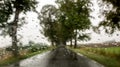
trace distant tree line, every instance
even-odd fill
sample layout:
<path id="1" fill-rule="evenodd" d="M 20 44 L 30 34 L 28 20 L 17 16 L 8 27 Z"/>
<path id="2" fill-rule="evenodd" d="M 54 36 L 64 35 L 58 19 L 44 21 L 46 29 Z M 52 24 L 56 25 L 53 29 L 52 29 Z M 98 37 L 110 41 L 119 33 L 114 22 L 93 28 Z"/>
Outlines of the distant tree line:
<path id="1" fill-rule="evenodd" d="M 70 41 L 71 43 L 71 47 L 74 39 L 75 43 L 74 46 L 76 49 L 77 45 L 77 41 L 78 39 L 83 40 L 89 40 L 90 38 L 88 34 L 82 33 L 84 31 L 87 29 L 89 29 L 91 25 L 90 16 L 91 9 L 89 8 L 91 5 L 91 4 L 90 0 L 56 0 L 56 2 L 58 6 L 58 8 L 55 7 L 57 6 L 51 5 L 47 5 L 43 6 L 42 10 L 41 10 L 39 18 L 41 21 L 40 20 L 40 25 L 41 25 L 43 29 L 42 33 L 50 40 L 52 45 L 56 44 L 56 46 L 61 45 L 66 45 L 66 43 Z M 81 33 L 79 33 L 80 31 Z"/>

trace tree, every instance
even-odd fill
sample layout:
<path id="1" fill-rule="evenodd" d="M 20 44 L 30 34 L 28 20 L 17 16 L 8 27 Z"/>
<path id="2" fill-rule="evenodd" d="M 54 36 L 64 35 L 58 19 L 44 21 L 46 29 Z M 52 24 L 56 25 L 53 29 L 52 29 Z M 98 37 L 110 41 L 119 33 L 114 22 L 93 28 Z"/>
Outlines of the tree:
<path id="1" fill-rule="evenodd" d="M 53 6 L 49 5 L 44 6 L 42 10 L 41 11 L 41 23 L 43 28 L 44 34 L 47 37 L 52 41 L 54 41 L 58 44 L 56 45 L 66 45 L 66 41 L 67 42 L 71 40 L 73 39 L 71 38 L 75 38 L 76 42 L 77 40 L 77 34 L 79 30 L 82 31 L 88 29 L 89 29 L 89 28 L 91 25 L 90 21 L 89 16 L 90 9 L 88 7 L 90 3 L 89 4 L 89 0 L 57 0 L 56 3 L 58 4 L 58 8 L 57 9 Z M 68 10 L 69 9 L 71 10 Z M 76 48 L 76 45 L 75 46 Z"/>
<path id="2" fill-rule="evenodd" d="M 47 37 L 49 37 L 47 38 L 51 41 L 51 45 L 54 45 L 54 42 L 56 42 L 56 32 L 55 34 L 56 30 L 55 32 L 56 19 L 57 9 L 54 5 L 46 5 L 44 6 L 43 6 L 39 17 L 40 21 L 40 25 L 41 25 L 43 29 L 43 34 Z"/>
<path id="3" fill-rule="evenodd" d="M 62 43 L 63 41 L 65 45 L 66 43 L 66 41 L 70 32 L 69 29 L 70 28 L 66 28 L 68 27 L 64 25 L 66 24 L 60 23 L 61 22 L 65 19 L 64 18 L 63 14 L 61 17 L 61 11 L 60 13 L 59 8 L 58 10 L 55 6 L 51 5 L 47 5 L 43 6 L 43 7 L 41 11 L 41 13 L 39 19 L 41 20 L 40 23 L 43 29 L 43 34 L 47 37 L 48 37 L 49 40 L 50 38 L 52 45 L 54 41 L 56 44 L 57 45 L 61 43 L 61 39 L 62 41 Z M 63 18 L 62 20 L 59 20 L 59 18 Z M 69 31 L 66 31 L 67 30 Z"/>
<path id="4" fill-rule="evenodd" d="M 57 2 L 59 6 L 59 8 L 61 12 L 61 16 L 65 16 L 64 15 L 66 16 L 63 18 L 60 17 L 60 20 L 62 20 L 61 23 L 68 27 L 71 32 L 71 39 L 73 37 L 75 40 L 75 44 L 74 46 L 76 49 L 77 45 L 77 34 L 79 30 L 82 31 L 88 29 L 89 29 L 89 28 L 91 25 L 90 18 L 89 20 L 90 14 L 89 16 L 90 8 L 89 7 L 91 3 L 89 0 L 57 0 Z M 71 10 L 68 10 L 69 9 Z"/>
<path id="5" fill-rule="evenodd" d="M 105 15 L 105 19 L 99 24 L 99 27 L 103 26 L 107 33 L 111 33 L 111 34 L 116 30 L 120 30 L 120 22 L 119 24 L 120 20 L 120 1 L 118 0 L 102 0 L 102 2 L 100 2 L 101 6 L 105 7 L 107 4 L 107 7 L 110 7 L 112 9 L 106 8 L 110 10 L 106 10 L 100 9 L 103 11 L 102 14 L 103 15 Z M 111 7 L 109 6 L 112 5 Z"/>
<path id="6" fill-rule="evenodd" d="M 2 30 L 7 30 L 7 32 L 10 36 L 12 39 L 12 44 L 13 54 L 14 56 L 18 56 L 19 54 L 17 43 L 17 31 L 19 19 L 20 12 L 21 14 L 22 12 L 25 13 L 28 11 L 34 10 L 35 9 L 35 5 L 38 3 L 34 0 L 1 0 L 0 3 L 0 17 L 1 15 L 0 20 L 0 28 L 4 29 Z M 14 15 L 14 20 L 11 22 L 9 22 L 9 20 L 11 17 L 11 15 Z"/>
<path id="7" fill-rule="evenodd" d="M 87 41 L 91 39 L 89 35 L 90 34 L 80 33 L 78 39 L 81 41 Z"/>

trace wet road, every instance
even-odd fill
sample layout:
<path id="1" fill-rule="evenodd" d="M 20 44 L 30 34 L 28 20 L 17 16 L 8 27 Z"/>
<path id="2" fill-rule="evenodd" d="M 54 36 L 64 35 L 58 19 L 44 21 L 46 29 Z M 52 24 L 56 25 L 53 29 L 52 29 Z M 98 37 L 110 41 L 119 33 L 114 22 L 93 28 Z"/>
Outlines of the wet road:
<path id="1" fill-rule="evenodd" d="M 92 60 L 91 60 L 84 56 L 80 54 L 77 54 L 73 52 L 72 51 L 62 47 L 63 48 L 58 48 L 53 50 L 49 52 L 43 53 L 32 57 L 21 61 L 18 63 L 8 66 L 5 67 L 104 67 L 104 66 Z"/>

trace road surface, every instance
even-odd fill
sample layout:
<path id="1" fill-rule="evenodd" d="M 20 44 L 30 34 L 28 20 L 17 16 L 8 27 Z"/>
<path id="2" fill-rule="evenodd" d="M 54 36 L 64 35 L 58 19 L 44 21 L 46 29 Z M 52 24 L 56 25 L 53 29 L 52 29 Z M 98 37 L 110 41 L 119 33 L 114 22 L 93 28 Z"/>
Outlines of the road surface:
<path id="1" fill-rule="evenodd" d="M 72 51 L 67 49 L 63 47 L 59 47 L 61 48 L 57 48 L 51 51 L 37 55 L 27 59 L 21 61 L 11 65 L 7 66 L 4 67 L 104 67 L 104 66 L 86 57 L 80 54 L 77 54 Z"/>

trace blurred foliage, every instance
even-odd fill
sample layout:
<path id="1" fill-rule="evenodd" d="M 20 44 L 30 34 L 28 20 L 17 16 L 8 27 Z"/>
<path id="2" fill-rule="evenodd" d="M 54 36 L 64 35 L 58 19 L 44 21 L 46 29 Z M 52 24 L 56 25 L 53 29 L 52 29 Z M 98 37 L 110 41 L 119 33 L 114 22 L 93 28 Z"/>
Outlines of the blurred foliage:
<path id="1" fill-rule="evenodd" d="M 57 8 L 53 5 L 47 5 L 43 6 L 42 10 L 41 11 L 39 19 L 42 21 L 40 21 L 42 28 L 43 26 L 43 34 L 50 39 L 50 41 L 60 44 L 61 43 L 65 45 L 67 43 L 65 42 L 71 41 L 69 40 L 76 37 L 77 39 L 77 32 L 76 34 L 75 30 L 82 31 L 83 31 L 90 28 L 91 24 L 90 20 L 89 17 L 90 19 L 90 14 L 89 14 L 91 11 L 92 10 L 88 7 L 90 7 L 92 3 L 91 4 L 90 0 L 56 0 L 56 2 L 58 6 Z"/>
<path id="2" fill-rule="evenodd" d="M 35 4 L 36 4 L 38 3 L 34 0 L 0 0 L 0 17 L 1 15 L 0 20 L 1 20 L 0 23 L 0 27 L 5 27 L 6 24 L 9 24 L 8 21 L 10 18 L 12 14 L 14 14 L 16 9 L 19 9 L 21 13 L 22 12 L 27 13 L 25 12 L 33 10 L 35 9 Z"/>
<path id="3" fill-rule="evenodd" d="M 53 41 L 56 41 L 56 29 L 55 31 L 56 25 L 56 18 L 58 11 L 57 13 L 57 8 L 53 5 L 46 5 L 44 6 L 43 6 L 39 17 L 40 21 L 40 24 L 42 27 L 43 28 L 42 33 L 43 34 L 47 37 L 48 37 L 48 38 L 53 44 Z"/>
<path id="4" fill-rule="evenodd" d="M 81 41 L 87 41 L 91 39 L 89 35 L 90 34 L 79 34 L 78 40 L 79 38 L 80 40 Z"/>
<path id="5" fill-rule="evenodd" d="M 101 9 L 102 11 L 102 15 L 106 15 L 105 16 L 104 22 L 103 20 L 99 25 L 100 27 L 103 26 L 105 28 L 106 32 L 106 33 L 110 33 L 111 34 L 115 32 L 115 30 L 120 30 L 120 1 L 118 0 L 103 0 L 99 2 L 101 8 L 102 6 L 103 8 L 106 7 L 106 9 Z M 112 6 L 111 7 L 111 5 L 112 5 Z"/>
<path id="6" fill-rule="evenodd" d="M 120 52 L 120 47 L 113 47 L 101 48 L 97 47 L 99 48 L 87 47 L 82 47 L 77 49 L 72 49 L 76 52 L 78 52 L 96 61 L 102 64 L 106 67 L 120 67 L 120 63 L 119 65 L 120 59 L 120 55 L 119 50 Z"/>
<path id="7" fill-rule="evenodd" d="M 37 43 L 31 42 L 33 43 L 30 43 L 26 45 L 22 46 L 18 46 L 20 52 L 20 50 L 27 50 L 31 52 L 36 52 L 42 50 L 48 49 L 50 47 L 46 44 L 42 43 Z M 8 47 L 6 47 L 6 51 L 12 51 L 14 49 L 10 46 Z"/>
<path id="8" fill-rule="evenodd" d="M 19 25 L 18 27 L 19 24 L 18 23 L 20 20 L 19 15 L 21 15 L 19 14 L 23 12 L 24 14 L 28 11 L 35 11 L 35 9 L 37 2 L 36 0 L 0 0 L 0 29 L 2 30 L 2 34 L 6 36 L 7 35 L 9 35 L 11 37 L 12 41 L 12 47 L 13 53 L 15 57 L 19 55 L 17 41 L 18 43 L 17 34 L 18 29 Z M 11 16 L 13 16 L 14 17 L 12 21 L 9 20 L 11 20 Z M 24 20 L 24 19 L 25 18 L 21 19 Z"/>

